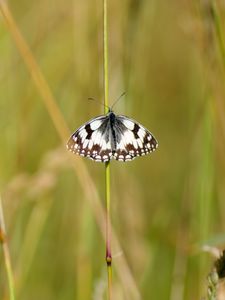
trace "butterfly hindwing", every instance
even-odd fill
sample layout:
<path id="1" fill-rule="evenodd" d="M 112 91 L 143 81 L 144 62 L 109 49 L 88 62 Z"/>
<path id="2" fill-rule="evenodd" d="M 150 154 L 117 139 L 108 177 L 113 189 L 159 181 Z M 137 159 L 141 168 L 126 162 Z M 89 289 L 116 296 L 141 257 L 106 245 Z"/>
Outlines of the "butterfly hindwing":
<path id="1" fill-rule="evenodd" d="M 109 161 L 112 155 L 112 151 L 111 146 L 109 139 L 108 133 L 109 119 L 106 115 L 100 116 L 93 119 L 89 121 L 79 128 L 70 138 L 67 144 L 67 148 L 73 153 L 78 154 L 82 156 L 87 157 L 96 161 L 103 162 Z"/>
<path id="2" fill-rule="evenodd" d="M 128 161 L 133 159 L 139 156 L 145 155 L 155 150 L 158 145 L 156 140 L 150 132 L 140 124 L 133 120 L 125 116 L 119 115 L 121 116 L 116 116 L 115 129 L 117 143 L 116 150 L 114 154 L 114 158 L 120 161 Z"/>

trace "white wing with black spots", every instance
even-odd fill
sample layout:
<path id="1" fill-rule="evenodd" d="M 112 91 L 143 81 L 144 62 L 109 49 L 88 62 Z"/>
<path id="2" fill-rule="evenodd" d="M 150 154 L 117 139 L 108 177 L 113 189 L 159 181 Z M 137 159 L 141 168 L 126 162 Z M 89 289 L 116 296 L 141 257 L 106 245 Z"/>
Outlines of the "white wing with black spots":
<path id="1" fill-rule="evenodd" d="M 155 150 L 158 146 L 157 141 L 151 133 L 139 123 L 125 116 L 119 115 L 115 115 L 111 110 L 107 115 L 103 115 L 92 119 L 83 125 L 74 132 L 67 143 L 67 147 L 71 152 L 89 158 L 98 162 L 106 162 L 114 158 L 115 159 L 121 161 L 129 161 L 139 156 L 145 155 Z"/>
<path id="2" fill-rule="evenodd" d="M 109 140 L 107 140 L 108 124 L 108 116 L 100 116 L 93 119 L 86 123 L 75 131 L 72 135 L 67 143 L 67 149 L 74 153 L 91 159 L 96 161 L 103 162 L 109 161 L 111 159 L 112 155 L 111 145 Z"/>
<path id="3" fill-rule="evenodd" d="M 114 155 L 115 159 L 122 161 L 128 161 L 133 159 L 139 156 L 143 156 L 149 153 L 154 151 L 159 146 L 156 140 L 150 132 L 140 124 L 133 120 L 124 116 L 116 116 L 116 121 L 115 128 L 117 140 L 117 147 L 116 151 Z"/>

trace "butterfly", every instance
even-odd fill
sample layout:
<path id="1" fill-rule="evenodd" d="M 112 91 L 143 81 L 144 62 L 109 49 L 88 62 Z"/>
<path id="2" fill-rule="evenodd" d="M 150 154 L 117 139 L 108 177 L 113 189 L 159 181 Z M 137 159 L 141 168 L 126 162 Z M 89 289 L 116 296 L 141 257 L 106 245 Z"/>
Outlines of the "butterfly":
<path id="1" fill-rule="evenodd" d="M 122 115 L 117 115 L 110 109 L 107 114 L 98 116 L 90 120 L 75 131 L 68 140 L 67 145 L 68 150 L 74 153 L 88 158 L 98 162 L 107 162 L 113 159 L 126 162 L 134 159 L 139 156 L 142 156 L 154 151 L 158 146 L 157 140 L 154 137 L 146 128 L 134 120 Z"/>

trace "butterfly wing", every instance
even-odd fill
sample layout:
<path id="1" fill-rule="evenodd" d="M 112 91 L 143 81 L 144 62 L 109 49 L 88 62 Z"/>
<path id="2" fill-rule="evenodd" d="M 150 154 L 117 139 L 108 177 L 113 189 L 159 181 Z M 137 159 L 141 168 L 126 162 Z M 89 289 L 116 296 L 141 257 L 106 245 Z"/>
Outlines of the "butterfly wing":
<path id="1" fill-rule="evenodd" d="M 89 158 L 98 162 L 105 162 L 110 160 L 112 156 L 111 142 L 110 137 L 110 128 L 109 119 L 108 115 L 103 115 L 92 119 L 76 130 L 72 135 L 67 143 L 67 148 L 72 152 L 79 155 Z"/>
<path id="2" fill-rule="evenodd" d="M 157 140 L 154 137 L 151 132 L 150 132 L 140 124 L 134 120 L 131 119 L 125 116 L 120 115 L 116 116 L 115 125 L 116 146 L 116 150 L 113 156 L 116 160 L 123 161 L 128 161 L 133 159 L 139 156 L 142 156 L 154 151 L 158 146 Z"/>

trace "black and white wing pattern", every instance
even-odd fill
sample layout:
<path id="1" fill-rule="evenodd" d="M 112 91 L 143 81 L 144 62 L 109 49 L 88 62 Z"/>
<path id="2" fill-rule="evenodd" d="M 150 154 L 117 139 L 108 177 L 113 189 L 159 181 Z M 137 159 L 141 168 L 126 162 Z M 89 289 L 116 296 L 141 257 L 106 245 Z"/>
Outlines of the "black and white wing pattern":
<path id="1" fill-rule="evenodd" d="M 67 148 L 72 152 L 99 162 L 105 162 L 111 159 L 113 154 L 109 137 L 110 127 L 109 119 L 108 115 L 103 115 L 92 119 L 79 128 L 72 135 L 67 143 Z"/>
<path id="2" fill-rule="evenodd" d="M 157 148 L 158 144 L 156 140 L 150 132 L 140 124 L 133 120 L 125 116 L 119 115 L 115 115 L 111 110 L 107 115 L 103 115 L 92 119 L 79 128 L 70 138 L 67 144 L 67 148 L 72 152 L 99 162 L 106 162 L 114 158 L 119 161 L 129 161 L 139 156 L 145 155 L 153 151 Z"/>
<path id="3" fill-rule="evenodd" d="M 117 115 L 115 121 L 115 132 L 117 144 L 116 146 L 116 150 L 114 154 L 114 159 L 121 161 L 128 161 L 133 159 L 139 156 L 143 156 L 151 152 L 155 151 L 158 146 L 157 142 L 153 135 L 147 129 L 137 122 L 125 116 Z"/>

